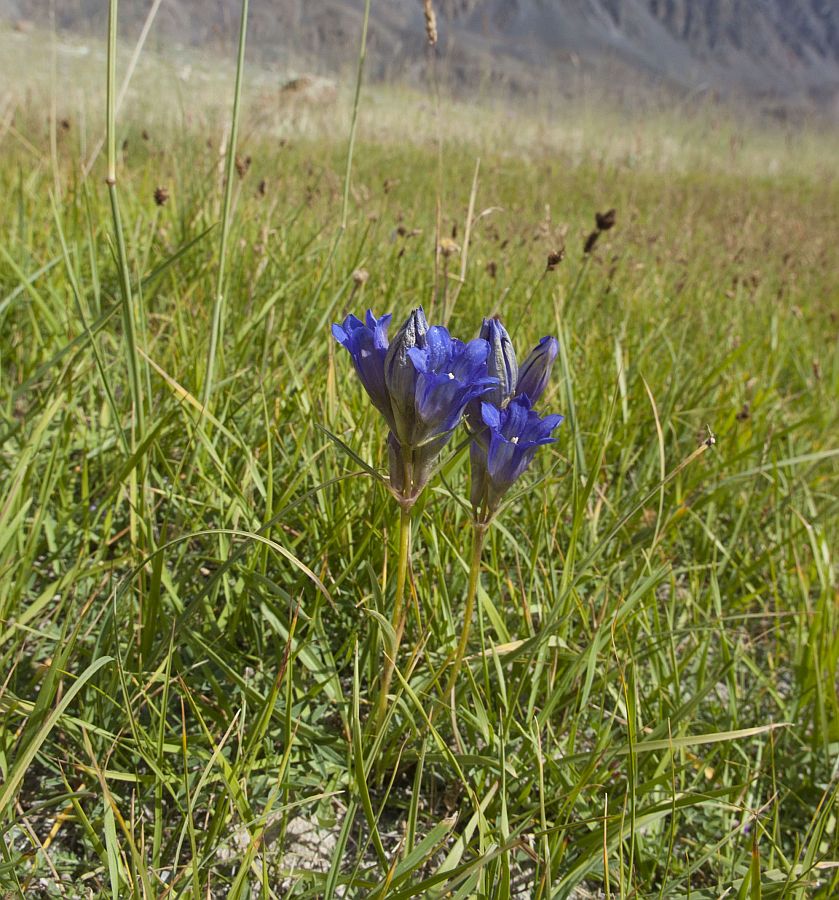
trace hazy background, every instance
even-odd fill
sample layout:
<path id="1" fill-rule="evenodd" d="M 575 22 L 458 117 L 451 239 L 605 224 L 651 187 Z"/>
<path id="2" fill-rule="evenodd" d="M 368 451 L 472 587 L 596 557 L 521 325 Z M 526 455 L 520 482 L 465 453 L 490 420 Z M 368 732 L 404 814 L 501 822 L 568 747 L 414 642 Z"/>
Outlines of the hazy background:
<path id="1" fill-rule="evenodd" d="M 560 101 L 594 93 L 619 104 L 639 102 L 651 96 L 679 99 L 700 97 L 745 103 L 759 112 L 781 118 L 793 111 L 811 112 L 834 119 L 839 117 L 839 4 L 833 0 L 435 0 L 440 39 L 436 50 L 426 47 L 421 0 L 373 0 L 367 73 L 371 79 L 415 83 L 425 79 L 433 55 L 435 74 L 441 84 L 458 93 L 526 95 Z M 356 55 L 364 0 L 252 0 L 249 19 L 248 59 L 283 78 L 304 71 L 341 75 Z M 240 10 L 239 0 L 162 0 L 146 44 L 157 52 L 181 54 L 202 50 L 232 54 Z M 50 25 L 52 14 L 58 30 L 85 36 L 104 36 L 106 15 L 101 0 L 0 0 L 0 18 L 22 32 Z M 129 40 L 138 35 L 153 3 L 137 1 L 120 5 L 120 36 Z"/>

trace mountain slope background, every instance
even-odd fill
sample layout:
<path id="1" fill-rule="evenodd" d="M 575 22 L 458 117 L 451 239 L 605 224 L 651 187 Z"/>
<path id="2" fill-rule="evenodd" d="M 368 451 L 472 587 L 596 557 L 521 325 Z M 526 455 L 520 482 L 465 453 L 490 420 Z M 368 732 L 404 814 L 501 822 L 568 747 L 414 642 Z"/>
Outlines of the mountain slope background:
<path id="1" fill-rule="evenodd" d="M 438 72 L 452 86 L 504 85 L 513 91 L 533 92 L 546 85 L 571 94 L 583 81 L 619 95 L 629 86 L 658 86 L 797 102 L 814 102 L 839 110 L 839 3 L 834 0 L 435 0 L 440 39 L 435 51 L 427 48 L 421 0 L 373 0 L 370 34 L 370 70 L 373 77 L 415 79 L 427 64 L 431 52 L 438 58 Z M 364 0 L 251 0 L 248 48 L 255 59 L 280 65 L 303 58 L 323 70 L 339 70 L 355 57 Z M 158 45 L 227 46 L 236 39 L 240 0 L 163 0 L 151 34 Z M 56 26 L 82 33 L 105 32 L 102 0 L 63 0 L 55 5 Z M 0 15 L 7 20 L 49 21 L 49 0 L 0 0 Z M 120 30 L 127 36 L 140 30 L 151 2 L 120 5 Z"/>

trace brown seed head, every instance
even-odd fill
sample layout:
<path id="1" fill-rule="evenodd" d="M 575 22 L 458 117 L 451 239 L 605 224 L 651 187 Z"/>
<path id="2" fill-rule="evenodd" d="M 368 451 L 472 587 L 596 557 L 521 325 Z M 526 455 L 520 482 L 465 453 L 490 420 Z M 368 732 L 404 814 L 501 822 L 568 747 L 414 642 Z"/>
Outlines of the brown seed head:
<path id="1" fill-rule="evenodd" d="M 597 242 L 600 235 L 600 230 L 595 230 L 589 234 L 584 244 L 583 253 L 586 254 L 590 254 L 593 250 Z"/>
<path id="2" fill-rule="evenodd" d="M 491 278 L 495 279 L 497 274 L 497 264 L 494 260 L 490 260 L 486 265 L 486 272 Z"/>
<path id="3" fill-rule="evenodd" d="M 247 172 L 251 163 L 251 156 L 249 155 L 243 157 L 238 155 L 237 154 L 235 161 L 235 167 L 238 175 L 242 179 Z"/>
<path id="4" fill-rule="evenodd" d="M 547 271 L 554 271 L 565 258 L 565 248 L 563 246 L 557 250 L 553 251 L 548 254 L 546 268 Z"/>
<path id="5" fill-rule="evenodd" d="M 595 217 L 597 229 L 601 231 L 609 231 L 616 223 L 616 210 L 613 208 L 604 213 L 596 212 Z"/>
<path id="6" fill-rule="evenodd" d="M 258 194 L 261 196 L 265 196 L 267 189 L 267 182 L 264 178 L 260 180 L 258 187 Z"/>
<path id="7" fill-rule="evenodd" d="M 436 46 L 438 38 L 436 16 L 431 0 L 423 0 L 423 5 L 427 38 L 430 46 Z"/>
<path id="8" fill-rule="evenodd" d="M 358 268 L 352 272 L 352 279 L 355 285 L 362 286 L 369 280 L 369 272 L 364 268 Z"/>
<path id="9" fill-rule="evenodd" d="M 453 255 L 459 254 L 460 250 L 460 246 L 452 239 L 447 237 L 443 237 L 440 242 L 439 248 L 442 255 L 447 258 Z"/>
<path id="10" fill-rule="evenodd" d="M 154 192 L 154 201 L 158 207 L 165 205 L 169 198 L 169 192 L 167 188 L 163 186 L 158 186 Z"/>

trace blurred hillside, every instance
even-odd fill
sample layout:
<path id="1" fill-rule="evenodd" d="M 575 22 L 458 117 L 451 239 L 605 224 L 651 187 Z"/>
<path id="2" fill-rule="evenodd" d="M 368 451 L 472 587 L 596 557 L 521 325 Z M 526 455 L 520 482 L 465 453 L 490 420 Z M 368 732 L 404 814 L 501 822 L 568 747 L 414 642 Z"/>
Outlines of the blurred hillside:
<path id="1" fill-rule="evenodd" d="M 595 86 L 616 95 L 654 88 L 760 98 L 769 102 L 814 104 L 839 112 L 839 4 L 834 0 L 434 0 L 439 22 L 438 73 L 453 87 L 487 87 L 534 94 L 547 86 L 567 96 Z M 264 63 L 282 65 L 303 59 L 324 71 L 341 69 L 356 53 L 364 0 L 251 0 L 249 52 Z M 421 0 L 373 0 L 370 39 L 370 71 L 374 78 L 417 80 L 428 60 Z M 240 0 L 162 0 L 150 39 L 161 49 L 169 46 L 226 47 L 236 39 Z M 84 34 L 105 32 L 102 0 L 61 0 L 54 5 L 57 27 Z M 0 0 L 0 18 L 44 24 L 49 21 L 50 0 Z M 120 29 L 125 36 L 138 32 L 151 6 L 151 1 L 120 4 Z"/>

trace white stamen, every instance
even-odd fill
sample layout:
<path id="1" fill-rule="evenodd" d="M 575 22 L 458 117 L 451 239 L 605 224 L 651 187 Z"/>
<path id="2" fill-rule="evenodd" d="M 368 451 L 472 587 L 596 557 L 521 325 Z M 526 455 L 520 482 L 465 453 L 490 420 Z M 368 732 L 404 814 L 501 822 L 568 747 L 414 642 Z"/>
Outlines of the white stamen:
<path id="1" fill-rule="evenodd" d="M 519 440 L 519 436 L 515 436 L 510 439 L 512 444 L 518 444 Z"/>
<path id="2" fill-rule="evenodd" d="M 454 380 L 455 375 L 454 377 L 453 373 L 448 373 L 447 376 L 449 380 Z"/>

